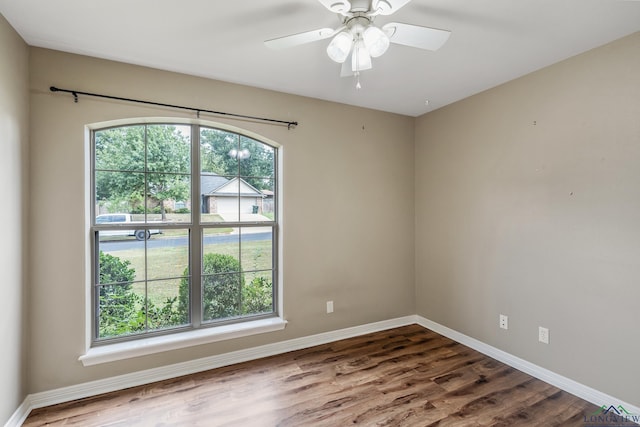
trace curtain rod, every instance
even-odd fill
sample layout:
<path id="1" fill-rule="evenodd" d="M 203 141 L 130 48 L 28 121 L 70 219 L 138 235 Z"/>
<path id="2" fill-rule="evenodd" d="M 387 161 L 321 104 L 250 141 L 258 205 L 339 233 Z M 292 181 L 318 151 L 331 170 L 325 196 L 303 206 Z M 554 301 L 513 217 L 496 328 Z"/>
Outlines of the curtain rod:
<path id="1" fill-rule="evenodd" d="M 83 95 L 122 101 L 158 106 L 184 110 L 196 112 L 198 118 L 200 117 L 200 113 L 206 113 L 231 117 L 241 119 L 246 119 L 266 122 L 285 125 L 290 129 L 298 125 L 298 121 L 287 121 L 244 115 L 210 110 L 199 108 L 182 106 L 142 100 L 114 96 L 85 92 L 76 90 L 62 89 L 51 85 L 50 90 L 52 92 L 63 92 L 72 94 L 74 98 L 74 102 L 78 103 L 78 95 Z"/>

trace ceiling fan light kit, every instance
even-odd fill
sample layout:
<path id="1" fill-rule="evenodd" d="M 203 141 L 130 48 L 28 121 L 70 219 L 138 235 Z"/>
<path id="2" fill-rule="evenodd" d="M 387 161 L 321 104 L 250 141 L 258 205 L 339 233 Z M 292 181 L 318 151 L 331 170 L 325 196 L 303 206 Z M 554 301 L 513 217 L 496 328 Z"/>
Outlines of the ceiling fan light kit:
<path id="1" fill-rule="evenodd" d="M 339 15 L 343 25 L 335 30 L 324 28 L 265 41 L 266 45 L 274 49 L 281 49 L 333 37 L 326 50 L 329 58 L 335 62 L 343 64 L 341 76 L 352 75 L 356 77 L 356 88 L 360 89 L 359 72 L 372 68 L 372 59 L 382 56 L 388 49 L 391 43 L 399 44 L 427 50 L 437 50 L 447 41 L 450 31 L 414 25 L 398 23 L 388 23 L 381 28 L 373 24 L 375 18 L 380 15 L 389 15 L 395 12 L 411 0 L 319 0 L 328 10 Z"/>
<path id="2" fill-rule="evenodd" d="M 327 53 L 330 59 L 338 63 L 342 63 L 346 60 L 349 55 L 353 42 L 353 37 L 349 34 L 345 32 L 339 32 L 333 39 L 327 47 Z"/>
<path id="3" fill-rule="evenodd" d="M 390 38 L 379 28 L 371 25 L 365 29 L 365 30 L 362 34 L 363 41 L 368 50 L 371 57 L 376 58 L 380 56 L 386 52 L 389 47 L 390 43 Z"/>

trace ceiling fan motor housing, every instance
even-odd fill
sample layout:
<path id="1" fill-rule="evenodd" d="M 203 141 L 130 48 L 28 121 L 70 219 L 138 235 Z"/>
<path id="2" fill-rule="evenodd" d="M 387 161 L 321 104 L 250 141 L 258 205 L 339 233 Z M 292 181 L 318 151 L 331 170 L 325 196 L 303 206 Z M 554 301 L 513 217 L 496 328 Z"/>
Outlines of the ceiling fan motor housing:
<path id="1" fill-rule="evenodd" d="M 365 29 L 371 25 L 372 19 L 367 16 L 359 13 L 354 16 L 346 18 L 344 23 L 347 28 L 352 34 L 356 35 L 361 34 Z"/>
<path id="2" fill-rule="evenodd" d="M 353 12 L 366 12 L 371 10 L 372 5 L 372 1 L 370 0 L 352 0 L 350 1 L 351 5 L 350 11 Z"/>

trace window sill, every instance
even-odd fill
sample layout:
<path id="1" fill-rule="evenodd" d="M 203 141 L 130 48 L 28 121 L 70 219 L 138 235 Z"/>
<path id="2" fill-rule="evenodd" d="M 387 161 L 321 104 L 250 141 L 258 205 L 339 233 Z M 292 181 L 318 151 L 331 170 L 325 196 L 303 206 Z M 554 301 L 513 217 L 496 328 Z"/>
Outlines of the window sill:
<path id="1" fill-rule="evenodd" d="M 78 359 L 85 366 L 89 366 L 137 357 L 209 343 L 281 330 L 285 328 L 287 321 L 277 317 L 202 329 L 191 331 L 107 345 L 91 348 Z"/>

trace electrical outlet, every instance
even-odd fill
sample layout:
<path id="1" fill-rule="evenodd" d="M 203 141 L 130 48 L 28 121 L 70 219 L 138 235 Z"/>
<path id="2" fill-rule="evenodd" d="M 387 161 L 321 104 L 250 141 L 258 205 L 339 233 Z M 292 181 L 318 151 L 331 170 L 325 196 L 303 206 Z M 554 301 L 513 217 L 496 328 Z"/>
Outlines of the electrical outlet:
<path id="1" fill-rule="evenodd" d="M 500 328 L 505 329 L 505 330 L 508 329 L 508 316 L 501 314 L 499 316 L 499 324 Z"/>
<path id="2" fill-rule="evenodd" d="M 539 327 L 539 342 L 546 343 L 544 344 L 549 344 L 549 328 Z"/>
<path id="3" fill-rule="evenodd" d="M 327 301 L 326 305 L 326 309 L 327 313 L 331 313 L 335 310 L 334 309 L 333 301 Z"/>

